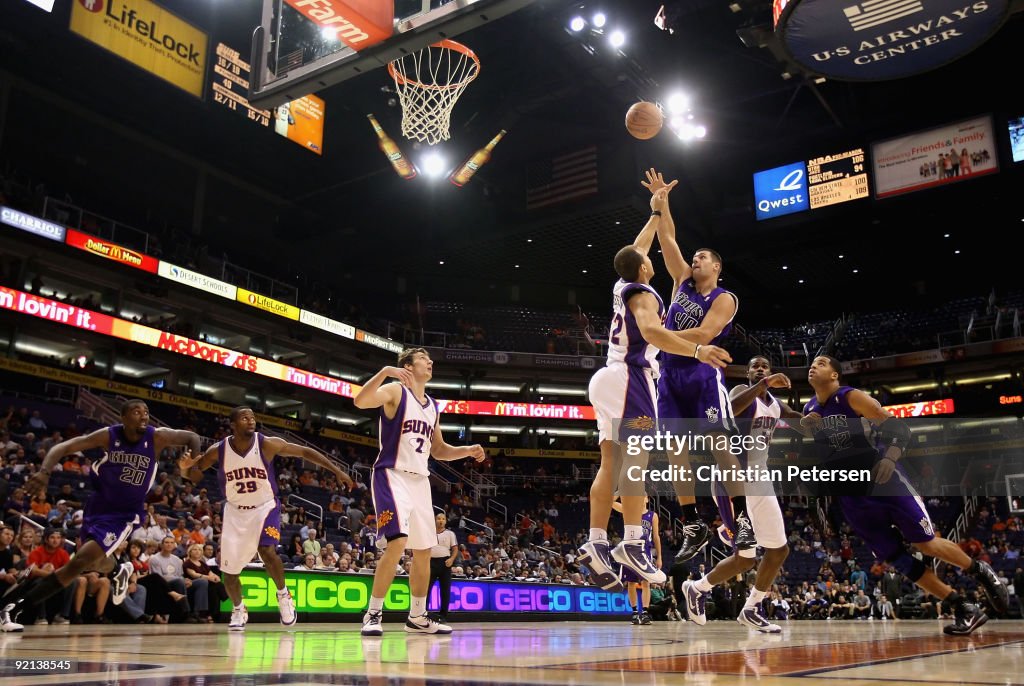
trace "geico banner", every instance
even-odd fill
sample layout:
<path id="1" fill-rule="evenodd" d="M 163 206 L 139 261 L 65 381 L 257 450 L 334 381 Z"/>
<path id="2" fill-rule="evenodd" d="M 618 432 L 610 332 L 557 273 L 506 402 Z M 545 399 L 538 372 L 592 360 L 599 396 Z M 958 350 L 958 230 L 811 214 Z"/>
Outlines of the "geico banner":
<path id="1" fill-rule="evenodd" d="M 454 579 L 452 583 L 450 610 L 456 612 L 517 612 L 619 614 L 629 612 L 625 594 L 613 593 L 594 587 Z M 290 590 L 298 612 L 345 614 L 363 613 L 368 605 L 373 582 L 371 575 L 285 570 L 286 585 Z M 263 570 L 245 569 L 240 576 L 243 599 L 250 613 L 278 613 L 276 586 Z M 407 611 L 410 606 L 408 578 L 397 577 L 384 598 L 384 611 Z M 439 587 L 434 587 L 428 600 L 428 611 L 439 610 Z M 225 611 L 230 610 L 231 604 L 226 599 L 221 606 Z"/>
<path id="2" fill-rule="evenodd" d="M 66 229 L 62 226 L 21 212 L 12 208 L 0 206 L 0 222 L 47 239 L 64 242 Z"/>
<path id="3" fill-rule="evenodd" d="M 207 34 L 148 0 L 73 0 L 70 27 L 74 32 L 197 97 L 202 97 L 206 66 Z"/>
<path id="4" fill-rule="evenodd" d="M 0 309 L 6 309 L 149 346 L 308 388 L 350 398 L 357 394 L 361 387 L 342 380 L 303 370 L 259 357 L 162 331 L 154 328 L 80 308 L 4 287 L 0 287 Z"/>
<path id="5" fill-rule="evenodd" d="M 216 295 L 232 300 L 237 298 L 237 289 L 234 285 L 214 278 L 161 260 L 158 267 L 158 274 L 167 279 Z"/>
<path id="6" fill-rule="evenodd" d="M 561 419 L 580 420 L 595 420 L 596 416 L 593 407 L 576 405 L 542 404 L 515 402 L 505 402 L 454 400 L 438 400 L 439 412 L 449 414 L 500 416 L 524 418 Z"/>
<path id="7" fill-rule="evenodd" d="M 356 329 L 352 326 L 318 314 L 302 309 L 300 312 L 299 321 L 310 326 L 341 336 L 348 339 L 354 339 L 356 334 Z"/>
<path id="8" fill-rule="evenodd" d="M 153 273 L 158 273 L 158 260 L 148 255 L 73 229 L 68 229 L 66 235 L 66 244 L 104 258 L 132 267 Z"/>
<path id="9" fill-rule="evenodd" d="M 297 321 L 300 319 L 300 309 L 296 306 L 238 287 L 236 300 L 271 313 Z"/>

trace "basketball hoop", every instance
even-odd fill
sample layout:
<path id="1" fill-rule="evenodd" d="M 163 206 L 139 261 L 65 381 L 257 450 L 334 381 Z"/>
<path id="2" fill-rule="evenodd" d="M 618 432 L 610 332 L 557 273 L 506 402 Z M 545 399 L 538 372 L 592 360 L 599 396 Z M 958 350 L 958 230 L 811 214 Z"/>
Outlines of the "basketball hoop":
<path id="1" fill-rule="evenodd" d="M 444 39 L 416 52 L 405 55 L 389 63 L 388 70 L 394 80 L 403 112 L 402 133 L 405 137 L 432 145 L 450 138 L 449 128 L 451 111 L 468 84 L 476 78 L 480 70 L 480 60 L 471 49 L 453 40 Z"/>

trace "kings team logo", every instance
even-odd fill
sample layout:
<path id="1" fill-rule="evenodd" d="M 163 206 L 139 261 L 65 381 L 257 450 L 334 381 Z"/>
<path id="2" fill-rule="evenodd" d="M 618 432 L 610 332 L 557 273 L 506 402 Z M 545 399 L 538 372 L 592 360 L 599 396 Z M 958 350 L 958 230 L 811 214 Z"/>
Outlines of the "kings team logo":
<path id="1" fill-rule="evenodd" d="M 718 422 L 719 413 L 719 409 L 712 407 L 708 407 L 705 412 L 708 422 L 712 424 Z"/>

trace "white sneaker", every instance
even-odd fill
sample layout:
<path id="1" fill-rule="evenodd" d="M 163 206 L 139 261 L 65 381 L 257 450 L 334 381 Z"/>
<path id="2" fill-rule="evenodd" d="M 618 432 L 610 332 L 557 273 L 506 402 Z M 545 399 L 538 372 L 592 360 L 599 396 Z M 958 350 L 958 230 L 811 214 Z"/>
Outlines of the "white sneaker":
<path id="1" fill-rule="evenodd" d="M 12 603 L 0 609 L 0 632 L 8 633 L 9 632 L 23 632 L 24 626 L 12 620 L 10 612 L 16 606 Z"/>
<path id="2" fill-rule="evenodd" d="M 383 633 L 382 618 L 382 611 L 368 611 L 364 614 L 361 635 L 366 636 L 381 636 Z"/>
<path id="3" fill-rule="evenodd" d="M 294 601 L 287 589 L 284 595 L 278 594 L 277 598 L 279 606 L 280 618 L 281 624 L 285 626 L 291 626 L 295 624 L 297 620 L 295 609 Z"/>
<path id="4" fill-rule="evenodd" d="M 434 634 L 452 634 L 452 628 L 448 625 L 440 623 L 430 618 L 426 613 L 416 617 L 409 616 L 406 622 L 405 631 L 409 633 Z"/>
<path id="5" fill-rule="evenodd" d="M 121 605 L 126 597 L 131 576 L 134 571 L 134 565 L 130 562 L 123 562 L 120 566 L 113 578 L 112 585 L 112 603 L 115 605 Z"/>
<path id="6" fill-rule="evenodd" d="M 228 627 L 230 631 L 244 631 L 248 618 L 247 608 L 243 605 L 233 609 Z"/>

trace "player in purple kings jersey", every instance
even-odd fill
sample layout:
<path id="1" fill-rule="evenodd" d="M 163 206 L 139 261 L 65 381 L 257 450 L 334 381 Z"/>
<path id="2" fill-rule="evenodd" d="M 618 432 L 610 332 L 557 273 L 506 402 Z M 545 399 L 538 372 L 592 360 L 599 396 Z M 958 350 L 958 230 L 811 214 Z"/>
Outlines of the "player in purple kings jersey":
<path id="1" fill-rule="evenodd" d="M 687 356 L 697 365 L 717 370 L 732 360 L 726 351 L 714 345 L 699 345 L 662 326 L 663 303 L 649 283 L 655 272 L 648 254 L 661 216 L 667 206 L 670 186 L 653 193 L 651 201 L 652 215 L 633 243 L 620 249 L 614 259 L 614 267 L 620 279 L 613 288 L 613 321 L 609 339 L 608 364 L 594 374 L 588 388 L 588 396 L 597 416 L 601 461 L 590 491 L 590 535 L 581 547 L 578 562 L 590 568 L 592 582 L 607 590 L 616 591 L 622 588 L 619 572 L 610 564 L 612 558 L 653 583 L 662 583 L 666 576 L 651 560 L 642 542 L 643 500 L 646 494 L 644 481 L 635 477 L 647 467 L 649 453 L 636 444 L 629 448 L 623 447 L 642 434 L 654 431 L 657 423 L 655 379 L 658 367 L 655 357 L 658 349 Z M 616 483 L 621 494 L 625 538 L 614 549 L 610 549 L 607 532 Z"/>
<path id="2" fill-rule="evenodd" d="M 112 553 L 132 532 L 145 513 L 145 497 L 155 481 L 161 451 L 171 446 L 187 446 L 186 454 L 199 454 L 201 438 L 193 431 L 149 427 L 149 411 L 145 401 L 134 399 L 124 403 L 121 412 L 121 424 L 99 429 L 89 434 L 61 442 L 49 450 L 39 470 L 26 482 L 25 489 L 29 494 L 45 493 L 52 469 L 66 454 L 93 449 L 105 450 L 105 455 L 93 465 L 91 476 L 94 491 L 85 507 L 77 552 L 70 562 L 37 584 L 28 584 L 10 591 L 0 612 L 0 632 L 21 631 L 23 627 L 15 621 L 24 606 L 41 602 L 63 590 L 84 572 L 94 571 L 107 575 L 114 567 Z M 132 569 L 131 563 L 123 563 L 114 579 L 113 602 L 118 605 L 123 601 Z"/>
<path id="3" fill-rule="evenodd" d="M 699 345 L 720 345 L 731 330 L 738 305 L 736 295 L 718 286 L 723 260 L 717 251 L 706 248 L 696 250 L 690 264 L 686 263 L 676 239 L 676 228 L 667 202 L 657 232 L 666 268 L 674 283 L 665 323 L 666 328 Z M 666 430 L 675 430 L 671 420 L 696 422 L 696 432 L 711 439 L 711 452 L 717 465 L 724 470 L 739 469 L 737 457 L 728 450 L 726 437 L 738 431 L 722 372 L 681 356 L 663 352 L 661 359 L 661 375 L 658 381 L 658 416 Z M 672 481 L 685 518 L 684 539 L 670 569 L 673 576 L 682 574 L 687 561 L 706 545 L 710 532 L 697 513 L 694 479 Z M 725 484 L 735 515 L 734 545 L 740 550 L 751 550 L 756 546 L 741 483 L 730 481 Z M 652 194 L 675 185 L 677 181 L 666 184 L 661 174 L 651 168 L 642 183 Z M 668 454 L 671 464 L 690 470 L 688 446 L 681 446 L 678 452 Z"/>
<path id="4" fill-rule="evenodd" d="M 907 480 L 899 463 L 912 437 L 906 422 L 892 415 L 867 393 L 841 384 L 841 362 L 829 356 L 817 356 L 808 371 L 808 380 L 816 394 L 806 405 L 801 423 L 812 430 L 816 444 L 823 446 L 834 464 L 853 465 L 872 463 L 873 490 L 867 494 L 839 495 L 838 500 L 846 520 L 868 546 L 876 558 L 891 565 L 920 587 L 953 607 L 955 623 L 944 627 L 944 633 L 952 635 L 968 635 L 988 620 L 980 608 L 966 603 L 964 598 L 937 577 L 930 567 L 907 552 L 907 543 L 926 555 L 938 558 L 958 567 L 978 580 L 996 611 L 1005 613 L 1008 603 L 1008 591 L 987 563 L 972 559 L 952 541 L 937 536 L 923 501 Z M 882 457 L 860 418 L 873 424 L 885 448 Z"/>

